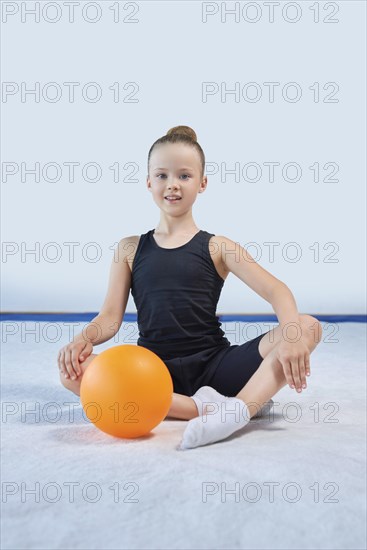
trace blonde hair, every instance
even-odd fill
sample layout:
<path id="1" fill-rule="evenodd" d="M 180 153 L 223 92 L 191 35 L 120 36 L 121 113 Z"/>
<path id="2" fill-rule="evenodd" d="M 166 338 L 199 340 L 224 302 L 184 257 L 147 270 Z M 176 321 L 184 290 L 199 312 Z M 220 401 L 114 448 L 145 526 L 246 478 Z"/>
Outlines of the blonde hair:
<path id="1" fill-rule="evenodd" d="M 197 141 L 197 136 L 195 132 L 190 126 L 181 125 L 170 128 L 165 135 L 155 141 L 151 147 L 148 154 L 148 173 L 149 171 L 149 167 L 150 159 L 153 149 L 158 145 L 168 143 L 183 143 L 191 146 L 195 148 L 198 152 L 200 157 L 201 167 L 201 177 L 203 177 L 205 169 L 205 156 L 203 151 L 201 147 Z"/>

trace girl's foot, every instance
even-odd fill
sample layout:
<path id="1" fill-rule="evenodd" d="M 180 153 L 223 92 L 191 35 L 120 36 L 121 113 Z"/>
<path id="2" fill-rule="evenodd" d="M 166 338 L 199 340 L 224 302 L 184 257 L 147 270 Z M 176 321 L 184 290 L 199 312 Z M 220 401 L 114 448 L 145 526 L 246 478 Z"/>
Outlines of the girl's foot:
<path id="1" fill-rule="evenodd" d="M 204 386 L 199 388 L 195 394 L 191 397 L 194 401 L 197 407 L 199 416 L 201 416 L 211 409 L 211 405 L 217 403 L 224 402 L 229 398 L 225 396 L 216 391 L 215 389 L 209 386 Z M 272 408 L 274 403 L 272 399 L 264 404 L 256 414 L 250 418 L 258 418 L 264 416 L 268 414 Z"/>
<path id="2" fill-rule="evenodd" d="M 240 399 L 233 397 L 227 397 L 224 401 L 216 402 L 211 402 L 207 408 L 207 413 L 199 416 L 189 421 L 180 443 L 176 448 L 178 450 L 184 450 L 217 442 L 228 437 L 236 431 L 245 426 L 250 421 L 249 412 L 245 403 Z"/>

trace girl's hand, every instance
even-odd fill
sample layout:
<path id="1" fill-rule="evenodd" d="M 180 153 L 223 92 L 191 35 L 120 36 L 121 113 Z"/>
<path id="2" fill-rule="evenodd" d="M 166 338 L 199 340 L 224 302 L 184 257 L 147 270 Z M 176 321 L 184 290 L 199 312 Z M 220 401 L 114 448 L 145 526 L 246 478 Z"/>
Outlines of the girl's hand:
<path id="1" fill-rule="evenodd" d="M 277 358 L 282 365 L 286 380 L 292 390 L 294 387 L 298 392 L 302 392 L 302 386 L 305 390 L 306 386 L 307 388 L 306 377 L 310 375 L 309 350 L 302 338 L 296 342 L 292 343 L 285 341 L 281 342 L 278 348 Z"/>
<path id="2" fill-rule="evenodd" d="M 59 352 L 58 357 L 58 364 L 61 375 L 62 373 L 66 378 L 70 378 L 74 380 L 82 373 L 79 363 L 84 361 L 93 351 L 93 344 L 80 340 L 78 341 L 72 342 L 63 347 Z"/>

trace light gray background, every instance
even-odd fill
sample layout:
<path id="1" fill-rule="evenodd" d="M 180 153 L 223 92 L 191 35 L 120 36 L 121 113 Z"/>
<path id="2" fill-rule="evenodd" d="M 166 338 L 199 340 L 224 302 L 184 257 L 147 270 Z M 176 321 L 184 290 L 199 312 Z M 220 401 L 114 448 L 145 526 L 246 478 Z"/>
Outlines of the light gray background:
<path id="1" fill-rule="evenodd" d="M 2 240 L 32 249 L 38 241 L 41 249 L 51 242 L 59 243 L 63 257 L 55 263 L 29 256 L 22 260 L 20 253 L 2 260 L 2 311 L 99 311 L 106 292 L 114 244 L 124 236 L 144 233 L 158 224 L 159 212 L 145 184 L 147 154 L 152 143 L 174 125 L 187 124 L 194 128 L 206 155 L 207 165 L 256 162 L 264 168 L 262 178 L 257 183 L 235 182 L 233 176 L 222 182 L 220 173 L 209 176 L 208 189 L 199 196 L 192 212 L 199 228 L 226 236 L 244 246 L 255 241 L 262 252 L 257 262 L 291 288 L 301 313 L 363 313 L 365 309 L 366 250 L 365 229 L 365 2 L 337 2 L 339 23 L 313 22 L 312 2 L 301 1 L 302 17 L 296 24 L 284 22 L 277 7 L 274 24 L 269 22 L 264 2 L 258 2 L 263 14 L 258 23 L 236 22 L 230 17 L 222 24 L 219 13 L 202 23 L 202 2 L 138 2 L 137 23 L 112 22 L 111 2 L 99 2 L 103 18 L 93 25 L 82 20 L 80 7 L 75 12 L 75 23 L 68 23 L 68 12 L 62 7 L 62 20 L 53 24 L 29 16 L 23 24 L 18 13 L 2 25 L 2 82 L 26 82 L 28 87 L 53 81 L 63 88 L 63 97 L 58 103 L 37 102 L 30 96 L 22 103 L 19 93 L 2 101 L 2 162 L 27 163 L 27 167 L 54 162 L 99 163 L 104 173 L 97 183 L 84 182 L 79 167 L 74 183 L 68 182 L 66 168 L 59 182 L 35 181 L 31 175 L 23 183 L 19 174 L 2 181 Z M 222 103 L 218 94 L 202 102 L 201 87 L 207 81 L 227 84 L 257 82 L 265 94 L 264 82 L 280 82 L 273 104 L 264 97 L 256 103 L 234 101 L 231 95 Z M 271 306 L 232 274 L 226 280 L 217 312 L 271 312 Z M 99 103 L 88 103 L 81 98 L 79 86 L 74 103 L 69 103 L 63 82 L 98 82 L 104 91 Z M 297 162 L 304 173 L 297 183 L 284 182 L 278 167 L 274 183 L 269 181 L 263 162 Z M 108 87 L 117 82 L 138 82 L 138 103 L 114 103 Z M 114 183 L 110 166 L 118 161 L 124 178 L 131 170 L 122 170 L 126 162 L 138 165 L 137 182 Z M 304 94 L 298 103 L 285 102 L 279 91 L 287 82 L 298 82 Z M 96 241 L 102 249 L 102 259 L 92 264 L 81 257 L 82 246 Z M 297 263 L 288 262 L 279 251 L 290 241 L 299 243 L 303 255 Z M 326 82 L 337 82 L 339 103 L 326 103 L 322 100 L 332 89 L 322 91 Z M 321 169 L 328 161 L 339 164 L 336 184 L 321 181 L 330 172 Z M 64 242 L 78 242 L 74 263 L 70 263 Z M 320 82 L 321 101 L 316 104 L 308 87 Z M 309 166 L 319 162 L 321 182 L 314 182 Z M 336 243 L 335 264 L 326 261 L 333 248 L 325 248 L 329 242 Z M 271 262 L 266 242 L 280 243 Z M 311 247 L 319 242 L 320 260 L 316 263 Z M 320 1 L 320 16 L 323 20 L 329 12 Z M 126 312 L 137 311 L 130 296 Z M 120 12 L 124 18 L 132 9 Z M 32 8 L 34 2 L 23 3 Z"/>

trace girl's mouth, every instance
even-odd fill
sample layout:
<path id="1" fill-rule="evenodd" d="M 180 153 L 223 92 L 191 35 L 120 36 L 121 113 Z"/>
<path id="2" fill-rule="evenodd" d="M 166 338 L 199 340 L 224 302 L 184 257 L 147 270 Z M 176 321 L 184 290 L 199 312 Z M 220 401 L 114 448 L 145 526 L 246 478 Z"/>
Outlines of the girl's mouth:
<path id="1" fill-rule="evenodd" d="M 181 197 L 172 198 L 168 197 L 165 197 L 165 199 L 167 202 L 174 203 L 179 201 L 180 199 L 181 201 Z"/>

